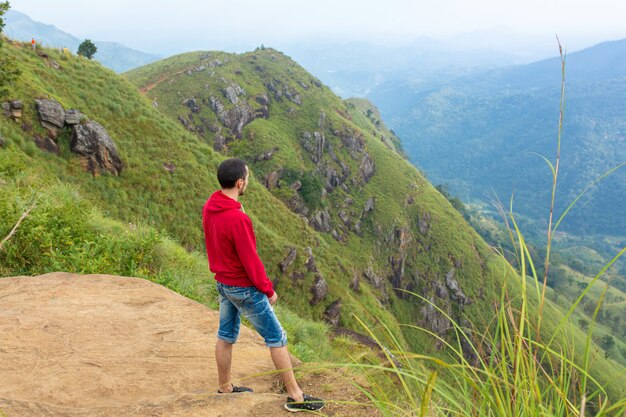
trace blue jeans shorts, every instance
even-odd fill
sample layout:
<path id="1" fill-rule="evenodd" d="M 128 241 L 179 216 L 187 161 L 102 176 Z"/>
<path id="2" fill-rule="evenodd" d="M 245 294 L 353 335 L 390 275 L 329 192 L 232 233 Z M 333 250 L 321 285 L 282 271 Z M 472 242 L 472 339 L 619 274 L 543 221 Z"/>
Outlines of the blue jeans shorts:
<path id="1" fill-rule="evenodd" d="M 232 344 L 237 341 L 240 327 L 240 318 L 242 314 L 255 328 L 264 339 L 267 347 L 281 347 L 287 345 L 287 336 L 276 316 L 267 296 L 255 287 L 242 287 L 230 286 L 217 282 L 217 290 L 219 295 L 220 313 L 220 321 L 218 333 L 218 338 Z"/>

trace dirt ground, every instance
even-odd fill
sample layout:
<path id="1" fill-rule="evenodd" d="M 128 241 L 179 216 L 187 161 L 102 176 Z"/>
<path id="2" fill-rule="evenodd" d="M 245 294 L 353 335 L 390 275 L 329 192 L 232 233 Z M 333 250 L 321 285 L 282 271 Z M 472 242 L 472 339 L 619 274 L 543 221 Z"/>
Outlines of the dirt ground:
<path id="1" fill-rule="evenodd" d="M 268 350 L 255 332 L 243 327 L 234 351 L 232 374 L 235 382 L 254 388 L 255 394 L 216 394 L 216 368 L 213 351 L 218 322 L 217 312 L 146 280 L 105 275 L 78 275 L 63 273 L 53 273 L 35 277 L 0 278 L 0 416 L 155 416 L 242 417 L 291 415 L 282 408 L 287 396 L 281 390 Z M 365 405 L 366 398 L 351 382 L 352 378 L 343 371 L 326 370 L 308 371 L 304 365 L 297 373 L 302 388 L 307 393 L 327 399 L 329 403 L 320 415 L 337 416 L 363 416 L 378 415 L 372 407 Z M 341 402 L 356 402 L 364 405 L 345 404 Z"/>

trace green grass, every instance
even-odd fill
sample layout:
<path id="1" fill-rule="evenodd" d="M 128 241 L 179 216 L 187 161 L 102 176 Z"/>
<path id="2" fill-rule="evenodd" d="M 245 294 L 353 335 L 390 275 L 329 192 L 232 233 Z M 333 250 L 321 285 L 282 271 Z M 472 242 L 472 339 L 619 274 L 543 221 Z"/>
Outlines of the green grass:
<path id="1" fill-rule="evenodd" d="M 287 100 L 270 102 L 270 119 L 257 119 L 244 128 L 243 139 L 233 141 L 226 155 L 250 157 L 275 147 L 279 149 L 270 161 L 251 162 L 251 186 L 242 201 L 254 224 L 261 256 L 281 298 L 280 318 L 285 321 L 293 350 L 307 360 L 330 360 L 344 363 L 348 353 L 369 363 L 377 363 L 368 350 L 339 337 L 332 342 L 329 328 L 320 322 L 328 304 L 342 298 L 341 325 L 363 333 L 362 322 L 392 350 L 426 353 L 440 360 L 450 359 L 450 352 L 435 348 L 436 340 L 454 341 L 453 328 L 434 331 L 422 312 L 431 300 L 454 322 L 470 321 L 478 329 L 487 329 L 493 317 L 492 304 L 499 301 L 505 262 L 491 250 L 441 194 L 387 142 L 380 140 L 378 128 L 363 114 L 313 82 L 312 76 L 279 52 L 267 50 L 238 55 L 200 52 L 170 58 L 127 74 L 136 86 L 93 62 L 75 57 L 65 59 L 52 49 L 48 54 L 62 65 L 63 71 L 55 70 L 23 44 L 6 45 L 8 54 L 19 64 L 24 74 L 10 90 L 10 98 L 20 98 L 26 106 L 21 124 L 0 117 L 0 133 L 8 144 L 0 150 L 0 176 L 4 198 L 0 204 L 0 237 L 6 236 L 22 213 L 36 200 L 37 205 L 8 242 L 2 257 L 0 275 L 35 274 L 57 270 L 119 274 L 147 278 L 210 306 L 215 306 L 214 292 L 203 249 L 200 213 L 204 201 L 217 186 L 215 168 L 226 156 L 213 152 L 211 135 L 191 134 L 176 119 L 189 111 L 181 102 L 186 98 L 223 97 L 221 88 L 235 81 L 248 92 L 244 99 L 252 104 L 255 96 L 267 92 L 265 84 L 274 77 L 302 96 L 301 107 Z M 103 175 L 96 178 L 82 171 L 78 158 L 67 150 L 68 132 L 62 133 L 59 156 L 40 151 L 33 143 L 33 136 L 47 134 L 37 121 L 33 99 L 50 96 L 68 108 L 76 108 L 105 127 L 117 145 L 126 166 L 120 176 Z M 323 196 L 311 193 L 309 203 L 312 209 L 324 208 L 331 213 L 333 227 L 341 232 L 346 240 L 338 242 L 329 233 L 317 233 L 304 219 L 288 210 L 281 200 L 289 196 L 288 183 L 271 192 L 260 184 L 265 174 L 281 168 L 314 184 L 325 181 L 299 142 L 303 132 L 321 131 L 350 172 L 346 190 L 339 188 Z M 358 180 L 359 155 L 354 156 L 340 143 L 342 133 L 360 136 L 377 169 L 368 184 Z M 329 285 L 329 294 L 321 303 L 310 306 L 310 287 L 316 275 L 305 268 L 307 246 L 312 249 L 317 266 Z M 463 307 L 435 291 L 453 268 L 454 278 L 472 303 Z M 425 298 L 399 297 L 390 283 L 392 259 L 404 259 L 404 272 L 399 283 Z M 375 210 L 362 218 L 361 236 L 344 226 L 337 214 L 343 210 L 356 220 L 370 196 L 375 200 Z M 368 268 L 384 279 L 384 289 L 376 289 L 362 276 Z M 284 274 L 278 266 L 293 247 L 299 256 Z M 598 357 L 596 364 L 598 378 L 605 377 L 612 363 Z M 144 97 L 136 89 L 167 77 Z M 216 117 L 204 104 L 195 121 L 204 116 L 212 123 Z M 355 276 L 360 280 L 360 292 L 353 291 L 349 286 Z M 545 317 L 545 328 L 558 324 L 557 317 Z M 174 174 L 163 169 L 164 162 L 176 164 Z M 326 155 L 325 163 L 339 170 L 339 164 Z M 410 325 L 430 329 L 428 334 L 416 332 Z M 327 116 L 323 127 L 319 123 L 322 111 Z M 205 71 L 185 71 L 204 65 Z M 222 66 L 209 67 L 216 58 Z"/>

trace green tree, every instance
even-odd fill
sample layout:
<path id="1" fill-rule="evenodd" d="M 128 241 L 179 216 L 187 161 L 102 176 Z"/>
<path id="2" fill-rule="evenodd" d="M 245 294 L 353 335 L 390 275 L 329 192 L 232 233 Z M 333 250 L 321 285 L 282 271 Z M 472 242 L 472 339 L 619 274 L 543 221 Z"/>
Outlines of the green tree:
<path id="1" fill-rule="evenodd" d="M 607 334 L 607 335 L 603 336 L 601 340 L 600 345 L 605 351 L 605 358 L 609 358 L 608 357 L 610 353 L 615 344 L 615 341 L 613 337 L 613 336 Z"/>
<path id="2" fill-rule="evenodd" d="M 89 59 L 93 59 L 92 58 L 97 51 L 97 47 L 96 46 L 91 40 L 87 39 L 80 44 L 78 49 L 77 54 L 85 57 Z"/>
<path id="3" fill-rule="evenodd" d="M 13 82 L 20 74 L 20 71 L 15 62 L 8 57 L 4 49 L 2 31 L 5 25 L 3 17 L 5 13 L 9 10 L 10 6 L 9 1 L 0 2 L 0 97 L 3 97 L 7 92 L 7 86 Z"/>

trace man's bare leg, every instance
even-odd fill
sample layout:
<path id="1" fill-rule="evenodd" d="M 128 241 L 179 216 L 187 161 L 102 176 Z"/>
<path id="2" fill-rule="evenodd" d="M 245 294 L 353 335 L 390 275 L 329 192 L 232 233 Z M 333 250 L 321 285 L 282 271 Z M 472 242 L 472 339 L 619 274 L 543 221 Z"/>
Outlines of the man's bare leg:
<path id="1" fill-rule="evenodd" d="M 218 390 L 224 393 L 228 393 L 232 392 L 231 375 L 231 366 L 233 345 L 219 338 L 217 338 L 215 353 L 218 371 L 219 386 Z"/>
<path id="2" fill-rule="evenodd" d="M 277 370 L 281 371 L 281 377 L 289 396 L 293 399 L 298 402 L 304 401 L 302 391 L 298 385 L 293 372 L 291 360 L 286 346 L 281 347 L 271 347 L 270 350 L 273 362 Z"/>

